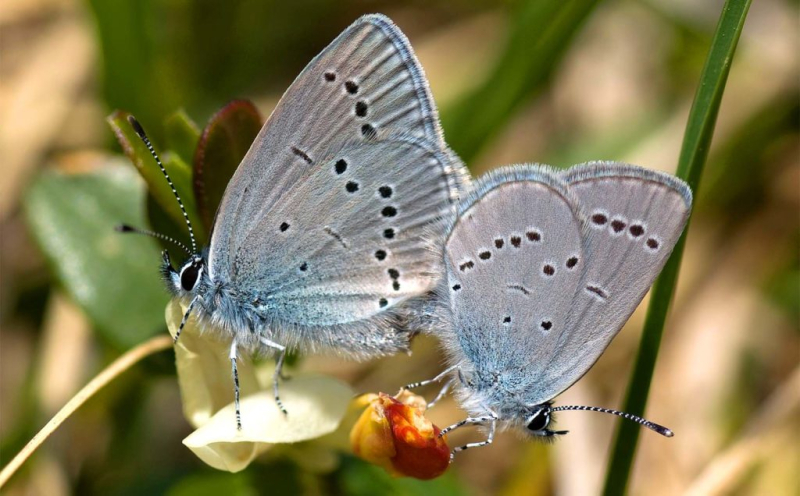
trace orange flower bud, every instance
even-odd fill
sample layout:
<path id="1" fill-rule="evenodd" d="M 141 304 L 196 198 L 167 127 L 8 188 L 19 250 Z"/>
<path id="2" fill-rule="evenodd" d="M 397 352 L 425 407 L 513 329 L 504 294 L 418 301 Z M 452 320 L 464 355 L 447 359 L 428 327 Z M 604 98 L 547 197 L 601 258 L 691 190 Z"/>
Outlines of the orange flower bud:
<path id="1" fill-rule="evenodd" d="M 396 398 L 383 393 L 376 395 L 365 395 L 356 400 L 367 407 L 351 430 L 350 439 L 354 453 L 365 460 L 382 467 L 395 476 L 407 476 L 425 480 L 432 479 L 442 474 L 448 468 L 450 457 L 450 450 L 446 442 L 446 436 L 439 437 L 440 429 L 434 425 L 424 416 L 425 402 L 421 397 L 404 391 Z"/>

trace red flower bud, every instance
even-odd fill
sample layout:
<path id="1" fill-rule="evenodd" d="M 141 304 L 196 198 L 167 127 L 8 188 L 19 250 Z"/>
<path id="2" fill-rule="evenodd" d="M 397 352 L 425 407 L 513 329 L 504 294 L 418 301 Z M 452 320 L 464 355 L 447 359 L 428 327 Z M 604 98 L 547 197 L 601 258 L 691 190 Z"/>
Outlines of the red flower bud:
<path id="1" fill-rule="evenodd" d="M 404 391 L 397 398 L 381 393 L 377 395 L 365 395 L 356 400 L 367 406 L 351 431 L 350 438 L 354 453 L 361 458 L 384 468 L 392 474 L 398 476 L 408 476 L 423 480 L 432 479 L 442 474 L 448 468 L 450 457 L 450 450 L 446 442 L 446 436 L 439 437 L 440 429 L 434 425 L 424 416 L 425 402 L 421 397 Z"/>

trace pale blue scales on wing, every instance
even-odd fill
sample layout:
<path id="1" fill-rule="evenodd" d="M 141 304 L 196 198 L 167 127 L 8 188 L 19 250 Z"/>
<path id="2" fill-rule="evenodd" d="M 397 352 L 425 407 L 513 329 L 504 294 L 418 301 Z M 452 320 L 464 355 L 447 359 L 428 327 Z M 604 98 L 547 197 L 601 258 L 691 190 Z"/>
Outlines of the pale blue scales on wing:
<path id="1" fill-rule="evenodd" d="M 534 436 L 551 437 L 566 432 L 547 429 L 553 411 L 582 409 L 611 413 L 629 418 L 668 437 L 673 434 L 667 428 L 625 413 L 594 407 L 552 407 L 552 400 L 584 375 L 594 364 L 631 315 L 663 267 L 680 236 L 691 212 L 692 194 L 686 183 L 672 176 L 625 164 L 596 162 L 561 171 L 544 166 L 526 165 L 501 168 L 478 179 L 459 205 L 457 219 L 449 226 L 444 253 L 446 276 L 439 287 L 433 328 L 441 339 L 454 376 L 449 383 L 471 417 L 443 431 L 469 424 L 490 424 L 488 441 L 470 444 L 455 451 L 491 443 L 497 422 L 517 427 Z"/>
<path id="2" fill-rule="evenodd" d="M 469 183 L 469 174 L 454 153 L 447 148 L 425 76 L 405 36 L 386 16 L 370 15 L 358 19 L 312 60 L 284 94 L 228 184 L 215 218 L 209 248 L 198 253 L 189 218 L 183 211 L 193 243 L 189 259 L 176 271 L 165 254 L 162 270 L 171 293 L 190 302 L 179 331 L 191 315 L 230 340 L 237 418 L 239 422 L 237 359 L 240 349 L 278 354 L 273 388 L 279 408 L 278 379 L 287 347 L 306 352 L 330 351 L 353 358 L 376 357 L 407 349 L 410 335 L 405 325 L 412 307 L 434 288 L 443 271 L 441 251 L 444 237 L 444 218 L 452 215 L 463 187 Z M 141 126 L 133 118 L 130 123 L 159 161 Z"/>

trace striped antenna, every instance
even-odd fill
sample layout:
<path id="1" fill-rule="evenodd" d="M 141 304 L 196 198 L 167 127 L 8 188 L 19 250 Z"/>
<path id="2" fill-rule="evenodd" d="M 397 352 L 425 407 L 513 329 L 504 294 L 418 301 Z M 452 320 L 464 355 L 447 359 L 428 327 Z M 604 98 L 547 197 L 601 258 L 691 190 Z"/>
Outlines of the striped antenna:
<path id="1" fill-rule="evenodd" d="M 136 228 L 123 223 L 115 227 L 116 232 L 127 233 L 132 233 L 146 235 L 155 238 L 170 242 L 180 247 L 190 256 L 194 254 L 186 245 L 175 239 L 167 235 L 147 230 Z"/>
<path id="2" fill-rule="evenodd" d="M 155 160 L 166 179 L 179 205 L 188 228 L 192 246 L 192 250 L 191 254 L 197 253 L 197 247 L 193 229 L 186 210 L 182 201 L 170 177 L 155 151 L 141 124 L 132 115 L 128 115 L 128 120 L 135 132 L 144 143 Z"/>
<path id="3" fill-rule="evenodd" d="M 631 420 L 660 434 L 666 437 L 673 437 L 674 433 L 670 429 L 635 415 L 615 410 L 598 407 L 586 406 L 561 406 L 551 408 L 552 412 L 577 410 L 580 411 L 590 411 L 610 414 L 622 417 L 626 419 Z"/>

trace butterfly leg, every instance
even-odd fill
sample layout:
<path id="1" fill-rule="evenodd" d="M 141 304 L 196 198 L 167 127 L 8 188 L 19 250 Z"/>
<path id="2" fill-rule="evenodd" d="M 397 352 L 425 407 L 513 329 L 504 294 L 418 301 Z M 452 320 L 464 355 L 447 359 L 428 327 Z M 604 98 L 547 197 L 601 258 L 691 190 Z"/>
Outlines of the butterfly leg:
<path id="1" fill-rule="evenodd" d="M 240 389 L 237 365 L 238 349 L 236 339 L 232 343 L 229 356 L 231 361 L 234 384 L 234 393 L 235 413 L 237 426 L 237 430 L 241 431 L 242 427 L 241 419 L 240 400 Z"/>
<path id="2" fill-rule="evenodd" d="M 439 438 L 450 432 L 466 425 L 478 424 L 482 424 L 486 422 L 491 422 L 494 424 L 497 418 L 497 416 L 493 413 L 485 416 L 477 417 L 469 417 L 461 421 L 451 425 L 445 428 L 440 431 Z"/>
<path id="3" fill-rule="evenodd" d="M 277 351 L 278 353 L 276 361 L 276 367 L 273 376 L 273 391 L 275 400 L 278 407 L 285 415 L 289 415 L 281 400 L 279 394 L 279 381 L 282 377 L 282 369 L 286 352 L 286 347 L 265 338 L 261 336 L 260 340 L 262 344 Z"/>
<path id="4" fill-rule="evenodd" d="M 195 296 L 191 301 L 187 309 L 182 318 L 178 329 L 173 339 L 174 344 L 175 342 L 176 344 L 182 332 L 184 327 L 186 324 L 195 304 L 197 300 L 198 296 Z"/>
<path id="5" fill-rule="evenodd" d="M 433 383 L 438 382 L 445 378 L 448 374 L 454 370 L 458 369 L 458 366 L 454 366 L 445 370 L 433 378 L 428 380 L 421 381 L 409 384 L 403 387 L 403 389 L 412 389 L 425 386 Z"/>
<path id="6" fill-rule="evenodd" d="M 469 443 L 465 445 L 455 448 L 451 451 L 450 458 L 451 463 L 456 453 L 462 451 L 466 451 L 467 449 L 485 446 L 492 444 L 496 428 L 497 418 L 495 417 L 490 417 L 491 421 L 490 430 L 486 440 L 481 442 Z"/>
<path id="7" fill-rule="evenodd" d="M 431 408 L 441 400 L 448 392 L 454 383 L 455 379 L 451 379 L 446 382 L 437 395 L 432 401 L 427 404 L 427 409 Z"/>

